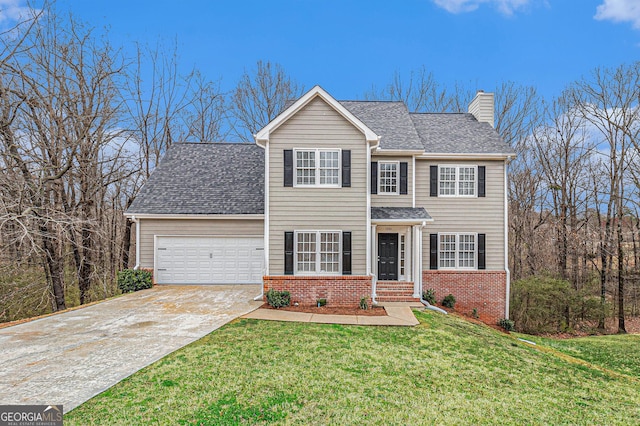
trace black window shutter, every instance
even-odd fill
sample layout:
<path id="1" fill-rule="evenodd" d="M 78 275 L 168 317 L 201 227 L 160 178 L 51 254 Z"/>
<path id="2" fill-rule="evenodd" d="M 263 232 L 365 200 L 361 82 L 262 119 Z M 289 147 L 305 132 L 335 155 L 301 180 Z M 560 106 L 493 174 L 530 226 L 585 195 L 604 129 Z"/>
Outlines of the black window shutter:
<path id="1" fill-rule="evenodd" d="M 293 186 L 293 149 L 284 149 L 284 186 Z"/>
<path id="2" fill-rule="evenodd" d="M 408 163 L 406 162 L 401 162 L 400 165 L 400 194 L 408 194 Z"/>
<path id="3" fill-rule="evenodd" d="M 485 166 L 478 166 L 478 197 L 486 197 L 485 193 L 486 170 Z"/>
<path id="4" fill-rule="evenodd" d="M 486 269 L 486 248 L 485 250 L 486 242 L 486 234 L 478 234 L 478 269 L 482 270 Z"/>
<path id="5" fill-rule="evenodd" d="M 352 275 L 352 263 L 351 240 L 351 231 L 343 231 L 342 242 L 342 275 Z"/>
<path id="6" fill-rule="evenodd" d="M 437 165 L 434 165 L 430 166 L 430 196 L 433 197 L 437 197 L 438 195 L 438 167 Z"/>
<path id="7" fill-rule="evenodd" d="M 351 150 L 342 150 L 342 187 L 351 187 Z"/>
<path id="8" fill-rule="evenodd" d="M 429 268 L 432 270 L 437 270 L 438 268 L 438 234 L 430 234 L 430 263 Z"/>
<path id="9" fill-rule="evenodd" d="M 284 187 L 293 187 L 293 150 L 284 150 Z"/>
<path id="10" fill-rule="evenodd" d="M 285 232 L 284 253 L 284 271 L 285 275 L 293 275 L 294 271 L 294 232 L 287 231 Z"/>
<path id="11" fill-rule="evenodd" d="M 378 177 L 378 163 L 376 162 L 371 162 L 371 194 L 377 194 L 377 189 L 378 181 L 377 183 Z"/>

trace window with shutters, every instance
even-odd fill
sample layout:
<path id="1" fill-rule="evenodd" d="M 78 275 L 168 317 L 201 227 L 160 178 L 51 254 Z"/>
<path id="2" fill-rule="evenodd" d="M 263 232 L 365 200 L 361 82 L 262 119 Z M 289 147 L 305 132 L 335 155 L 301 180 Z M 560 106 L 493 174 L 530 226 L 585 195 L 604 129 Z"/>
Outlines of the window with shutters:
<path id="1" fill-rule="evenodd" d="M 447 196 L 472 197 L 476 196 L 477 178 L 477 166 L 439 166 L 438 179 L 439 196 Z"/>
<path id="2" fill-rule="evenodd" d="M 295 233 L 296 263 L 296 274 L 307 274 L 311 275 L 322 274 L 340 274 L 341 270 L 341 231 L 298 231 Z"/>
<path id="3" fill-rule="evenodd" d="M 476 239 L 476 234 L 460 233 L 443 234 L 443 233 L 438 235 L 438 263 L 439 269 L 476 269 L 477 248 Z"/>
<path id="4" fill-rule="evenodd" d="M 336 187 L 340 185 L 340 150 L 315 149 L 309 150 L 295 150 L 295 186 L 323 186 Z"/>
<path id="5" fill-rule="evenodd" d="M 387 194 L 394 195 L 398 194 L 399 162 L 392 162 L 380 161 L 378 164 L 378 194 Z"/>

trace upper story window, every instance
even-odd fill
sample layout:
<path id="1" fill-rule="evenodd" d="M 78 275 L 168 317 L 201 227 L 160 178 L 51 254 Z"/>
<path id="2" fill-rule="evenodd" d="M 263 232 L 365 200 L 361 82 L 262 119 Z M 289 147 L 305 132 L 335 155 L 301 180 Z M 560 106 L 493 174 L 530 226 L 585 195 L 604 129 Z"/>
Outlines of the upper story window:
<path id="1" fill-rule="evenodd" d="M 476 196 L 477 176 L 477 166 L 439 166 L 439 174 L 438 178 L 439 186 L 439 196 L 452 196 L 471 197 Z"/>
<path id="2" fill-rule="evenodd" d="M 378 193 L 381 194 L 398 194 L 398 174 L 399 162 L 391 162 L 379 161 L 378 164 L 378 180 L 379 184 Z"/>
<path id="3" fill-rule="evenodd" d="M 334 187 L 340 185 L 340 149 L 333 150 L 321 149 L 309 149 L 307 150 L 295 150 L 295 182 L 296 186 L 330 186 Z"/>

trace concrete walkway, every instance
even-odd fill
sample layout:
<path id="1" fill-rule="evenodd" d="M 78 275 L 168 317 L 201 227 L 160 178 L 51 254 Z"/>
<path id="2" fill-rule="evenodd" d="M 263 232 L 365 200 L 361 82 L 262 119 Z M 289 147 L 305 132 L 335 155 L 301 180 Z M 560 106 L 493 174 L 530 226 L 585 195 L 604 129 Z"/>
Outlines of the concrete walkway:
<path id="1" fill-rule="evenodd" d="M 65 413 L 162 357 L 200 338 L 236 318 L 258 308 L 263 303 L 252 301 L 260 292 L 260 285 L 232 286 L 159 286 L 113 299 L 87 307 L 0 329 L 0 405 L 13 404 L 63 404 Z"/>
<path id="2" fill-rule="evenodd" d="M 414 326 L 420 324 L 412 312 L 412 308 L 424 307 L 420 304 L 395 302 L 396 303 L 385 303 L 383 306 L 388 316 L 335 315 L 325 314 L 318 314 L 271 309 L 258 309 L 243 316 L 245 318 L 280 321 L 332 324 L 359 325 L 398 326 Z"/>

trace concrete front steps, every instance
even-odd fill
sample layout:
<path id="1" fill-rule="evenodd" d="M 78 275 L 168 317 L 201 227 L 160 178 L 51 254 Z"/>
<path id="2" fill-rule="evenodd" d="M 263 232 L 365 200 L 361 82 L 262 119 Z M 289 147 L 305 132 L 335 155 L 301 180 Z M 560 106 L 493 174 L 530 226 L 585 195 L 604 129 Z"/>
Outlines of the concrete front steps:
<path id="1" fill-rule="evenodd" d="M 413 297 L 414 282 L 394 281 L 378 281 L 376 285 L 376 302 L 420 302 L 420 299 Z"/>

